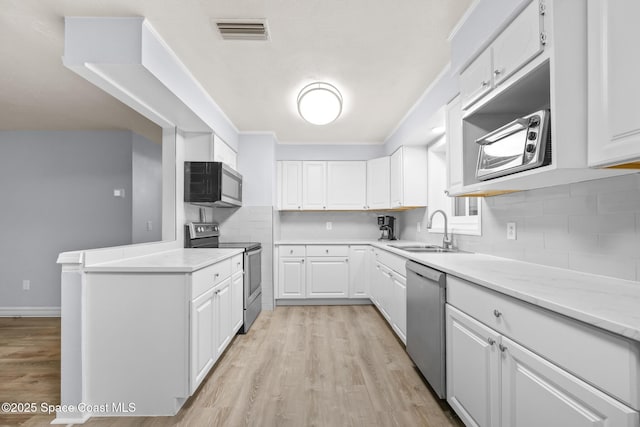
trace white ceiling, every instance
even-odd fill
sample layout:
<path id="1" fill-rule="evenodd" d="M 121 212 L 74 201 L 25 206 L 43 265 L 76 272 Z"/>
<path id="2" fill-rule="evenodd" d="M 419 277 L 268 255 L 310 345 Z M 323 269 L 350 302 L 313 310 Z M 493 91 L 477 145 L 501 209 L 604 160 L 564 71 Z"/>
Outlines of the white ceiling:
<path id="1" fill-rule="evenodd" d="M 130 129 L 156 140 L 160 140 L 157 126 L 62 66 L 64 16 L 145 16 L 241 132 L 273 131 L 281 143 L 382 143 L 449 61 L 448 35 L 473 0 L 223 0 L 0 0 L 0 130 L 40 129 Z M 307 124 L 296 113 L 295 98 L 303 85 L 315 80 L 327 81 L 339 87 L 344 99 L 343 115 L 335 122 L 323 127 Z M 271 41 L 223 41 L 212 25 L 211 18 L 267 18 Z"/>

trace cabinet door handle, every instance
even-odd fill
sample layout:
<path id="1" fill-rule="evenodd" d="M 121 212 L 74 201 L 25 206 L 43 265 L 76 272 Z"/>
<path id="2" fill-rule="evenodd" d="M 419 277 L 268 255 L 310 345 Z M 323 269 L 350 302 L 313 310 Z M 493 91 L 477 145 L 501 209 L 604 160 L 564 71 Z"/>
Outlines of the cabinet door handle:
<path id="1" fill-rule="evenodd" d="M 492 346 L 495 344 L 495 340 L 493 338 L 489 337 L 490 338 L 487 338 L 488 343 Z"/>
<path id="2" fill-rule="evenodd" d="M 304 263 L 305 261 L 306 260 L 302 259 L 301 262 Z"/>
<path id="3" fill-rule="evenodd" d="M 217 295 L 222 291 L 220 290 L 216 290 L 215 293 L 215 295 Z"/>
<path id="4" fill-rule="evenodd" d="M 323 209 L 326 209 L 326 206 L 323 206 Z"/>
<path id="5" fill-rule="evenodd" d="M 298 209 L 301 209 L 301 206 L 298 206 Z"/>
<path id="6" fill-rule="evenodd" d="M 348 263 L 349 261 L 348 257 L 347 259 L 346 257 L 345 262 Z"/>
<path id="7" fill-rule="evenodd" d="M 291 254 L 293 254 L 293 250 L 291 248 L 290 253 Z"/>
<path id="8" fill-rule="evenodd" d="M 329 251 L 327 248 L 325 251 L 328 255 Z"/>
<path id="9" fill-rule="evenodd" d="M 483 88 L 489 86 L 489 82 L 485 80 L 484 79 L 481 83 L 481 87 Z"/>
<path id="10" fill-rule="evenodd" d="M 500 351 L 504 353 L 507 349 L 507 347 L 502 344 L 499 344 L 499 347 Z"/>
<path id="11" fill-rule="evenodd" d="M 494 316 L 497 318 L 501 317 L 502 315 L 502 314 L 499 310 L 495 309 L 493 312 Z"/>
<path id="12" fill-rule="evenodd" d="M 219 277 L 219 273 L 215 273 L 214 276 L 214 278 L 218 278 Z"/>
<path id="13" fill-rule="evenodd" d="M 502 75 L 502 71 L 499 69 L 495 69 L 494 72 L 494 74 L 496 77 L 500 75 L 501 73 Z"/>

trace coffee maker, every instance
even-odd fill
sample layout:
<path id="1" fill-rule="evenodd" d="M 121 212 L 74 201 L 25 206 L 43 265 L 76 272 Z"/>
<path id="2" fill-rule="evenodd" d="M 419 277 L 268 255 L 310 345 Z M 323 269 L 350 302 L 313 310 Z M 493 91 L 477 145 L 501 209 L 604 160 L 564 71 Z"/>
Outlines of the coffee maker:
<path id="1" fill-rule="evenodd" d="M 395 231 L 395 223 L 396 217 L 391 216 L 378 215 L 378 222 L 379 228 L 382 232 L 381 236 L 378 240 L 396 240 Z"/>

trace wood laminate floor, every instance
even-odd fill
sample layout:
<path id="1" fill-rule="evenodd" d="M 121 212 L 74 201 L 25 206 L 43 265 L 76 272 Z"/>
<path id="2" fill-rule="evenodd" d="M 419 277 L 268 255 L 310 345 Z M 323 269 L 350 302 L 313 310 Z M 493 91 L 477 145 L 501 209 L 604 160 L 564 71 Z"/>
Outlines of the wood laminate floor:
<path id="1" fill-rule="evenodd" d="M 91 426 L 307 426 L 425 426 L 438 427 L 463 425 L 445 404 L 437 400 L 417 372 L 402 346 L 384 320 L 373 306 L 296 306 L 278 308 L 272 312 L 263 312 L 247 335 L 238 335 L 197 392 L 175 417 L 94 418 L 84 425 Z M 50 373 L 43 377 L 16 383 L 21 396 L 30 397 L 30 387 L 51 392 L 42 399 L 59 399 L 59 377 Z M 24 426 L 46 425 L 53 418 L 40 416 L 24 420 Z M 41 351 L 52 356 L 59 364 L 59 346 Z M 5 375 L 3 351 L 1 375 Z M 37 384 L 34 380 L 46 382 L 46 386 Z"/>

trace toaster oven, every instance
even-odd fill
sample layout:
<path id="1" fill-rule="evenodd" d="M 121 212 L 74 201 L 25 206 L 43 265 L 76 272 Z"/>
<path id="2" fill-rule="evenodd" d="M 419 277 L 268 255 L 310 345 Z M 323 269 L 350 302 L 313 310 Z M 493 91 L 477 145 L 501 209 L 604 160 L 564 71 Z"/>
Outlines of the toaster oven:
<path id="1" fill-rule="evenodd" d="M 476 178 L 481 181 L 499 177 L 551 164 L 551 137 L 550 114 L 549 110 L 541 110 L 519 118 L 499 128 L 492 131 L 475 141 L 480 145 L 477 164 Z"/>

